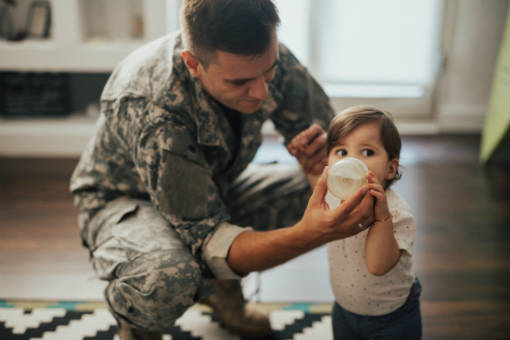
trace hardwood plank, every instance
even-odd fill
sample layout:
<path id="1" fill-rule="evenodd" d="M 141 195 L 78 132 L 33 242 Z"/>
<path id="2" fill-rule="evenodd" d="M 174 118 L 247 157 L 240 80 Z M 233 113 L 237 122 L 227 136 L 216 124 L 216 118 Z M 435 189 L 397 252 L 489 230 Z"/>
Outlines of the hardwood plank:
<path id="1" fill-rule="evenodd" d="M 508 339 L 510 334 L 510 267 L 508 162 L 499 162 L 483 166 L 478 163 L 479 135 L 455 135 L 451 136 L 404 136 L 402 163 L 404 167 L 404 176 L 394 187 L 408 202 L 417 220 L 417 235 L 415 251 L 415 267 L 423 286 L 422 305 L 425 339 Z M 78 159 L 34 159 L 0 158 L 0 298 L 7 298 L 6 293 L 17 286 L 29 296 L 49 296 L 73 290 L 81 292 L 83 297 L 100 296 L 101 285 L 91 279 L 93 274 L 88 261 L 88 253 L 79 240 L 75 209 L 68 188 L 68 179 Z"/>

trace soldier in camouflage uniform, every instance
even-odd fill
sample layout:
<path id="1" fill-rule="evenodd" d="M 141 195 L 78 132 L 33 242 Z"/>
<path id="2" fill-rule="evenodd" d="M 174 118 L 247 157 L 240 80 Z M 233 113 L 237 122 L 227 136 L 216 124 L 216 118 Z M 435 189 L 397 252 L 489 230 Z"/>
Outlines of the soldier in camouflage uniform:
<path id="1" fill-rule="evenodd" d="M 271 0 L 188 0 L 182 8 L 183 33 L 169 34 L 135 51 L 118 65 L 107 82 L 101 97 L 101 114 L 97 123 L 97 131 L 87 146 L 73 174 L 70 187 L 75 198 L 82 241 L 90 251 L 93 268 L 100 278 L 109 282 L 104 294 L 110 310 L 120 325 L 120 338 L 155 337 L 199 300 L 212 306 L 218 318 L 228 329 L 241 335 L 264 336 L 271 331 L 268 318 L 245 302 L 240 291 L 238 280 L 248 272 L 273 267 L 327 242 L 356 233 L 358 223 L 370 223 L 372 219 L 369 198 L 363 191 L 332 214 L 324 209 L 325 182 L 322 176 L 304 214 L 311 191 L 305 175 L 314 180 L 325 162 L 324 131 L 333 113 L 327 97 L 318 84 L 285 46 L 277 42 L 275 29 L 279 19 Z M 267 119 L 271 119 L 302 167 L 250 164 L 261 143 L 261 126 Z M 306 148 L 292 147 L 296 138 L 305 144 Z"/>

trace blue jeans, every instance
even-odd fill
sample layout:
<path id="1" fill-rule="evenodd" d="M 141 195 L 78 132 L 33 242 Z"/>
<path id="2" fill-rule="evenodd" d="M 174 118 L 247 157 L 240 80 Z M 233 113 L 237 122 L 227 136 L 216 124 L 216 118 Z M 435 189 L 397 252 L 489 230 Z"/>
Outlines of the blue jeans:
<path id="1" fill-rule="evenodd" d="M 420 307 L 420 303 L 421 285 L 417 278 L 410 289 L 410 293 L 403 306 L 388 314 L 377 316 L 369 316 L 359 315 L 348 311 L 342 308 L 336 301 L 333 306 L 332 317 L 334 340 L 345 339 L 421 339 L 422 335 L 422 327 Z"/>

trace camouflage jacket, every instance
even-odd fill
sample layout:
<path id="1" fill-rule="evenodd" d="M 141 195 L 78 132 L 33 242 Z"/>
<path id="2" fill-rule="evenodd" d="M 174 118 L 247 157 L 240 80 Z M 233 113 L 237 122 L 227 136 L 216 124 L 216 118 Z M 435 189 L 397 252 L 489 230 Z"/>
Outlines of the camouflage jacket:
<path id="1" fill-rule="evenodd" d="M 220 106 L 204 91 L 198 79 L 191 77 L 180 55 L 183 48 L 179 33 L 172 33 L 147 44 L 132 53 L 117 66 L 107 82 L 101 97 L 101 114 L 97 123 L 97 131 L 84 151 L 71 179 L 71 190 L 74 195 L 76 208 L 90 217 L 110 201 L 123 197 L 150 199 L 166 220 L 173 226 L 196 257 L 202 256 L 204 241 L 222 223 L 228 223 L 229 216 L 222 199 L 222 192 L 226 184 L 242 172 L 253 158 L 262 141 L 261 128 L 264 120 L 271 119 L 287 144 L 294 136 L 315 121 L 325 128 L 333 114 L 328 97 L 306 70 L 283 44 L 279 44 L 279 60 L 274 78 L 269 87 L 270 95 L 259 111 L 252 114 L 242 114 L 242 131 L 237 153 L 232 154 L 236 137 Z"/>

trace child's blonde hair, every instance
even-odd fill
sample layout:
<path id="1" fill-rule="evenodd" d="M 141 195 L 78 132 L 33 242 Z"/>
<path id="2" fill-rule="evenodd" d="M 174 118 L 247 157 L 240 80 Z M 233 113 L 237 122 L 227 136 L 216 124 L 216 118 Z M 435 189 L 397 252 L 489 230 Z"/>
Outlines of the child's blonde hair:
<path id="1" fill-rule="evenodd" d="M 361 105 L 349 107 L 335 116 L 330 123 L 328 130 L 326 143 L 328 156 L 333 147 L 338 144 L 338 140 L 347 135 L 361 125 L 374 121 L 379 123 L 382 142 L 390 160 L 395 159 L 399 160 L 401 148 L 401 137 L 395 125 L 391 114 L 375 107 Z M 394 178 L 386 183 L 387 188 L 395 181 L 401 178 L 401 173 L 399 169 Z"/>

